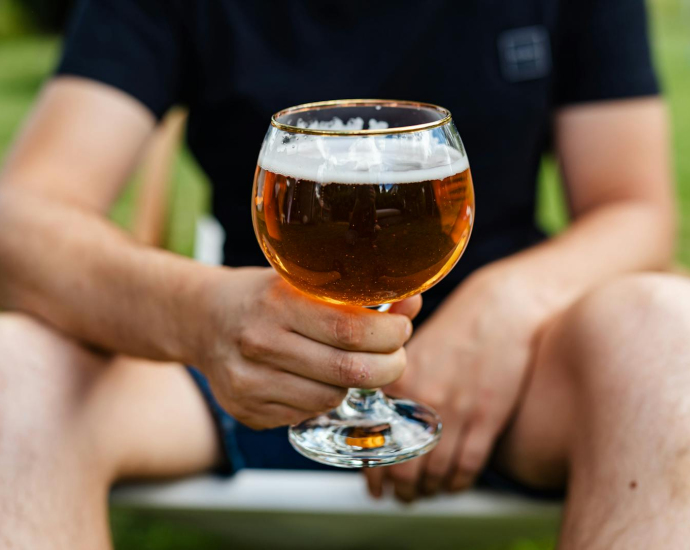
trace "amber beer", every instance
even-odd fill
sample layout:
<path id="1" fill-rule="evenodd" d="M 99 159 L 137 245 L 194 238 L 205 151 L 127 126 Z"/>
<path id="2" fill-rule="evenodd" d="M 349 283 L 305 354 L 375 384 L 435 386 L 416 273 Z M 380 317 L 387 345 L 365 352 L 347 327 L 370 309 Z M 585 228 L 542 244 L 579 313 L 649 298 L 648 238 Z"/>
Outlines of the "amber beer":
<path id="1" fill-rule="evenodd" d="M 396 301 L 424 291 L 435 284 L 451 270 L 465 249 L 473 222 L 474 198 L 471 174 L 467 163 L 459 162 L 460 171 L 440 179 L 425 179 L 439 171 L 419 169 L 419 181 L 409 181 L 416 171 L 406 172 L 405 182 L 394 172 L 389 179 L 394 183 L 330 182 L 323 183 L 264 168 L 260 163 L 256 171 L 253 216 L 258 240 L 270 262 L 279 273 L 296 287 L 311 295 L 333 303 L 369 306 Z M 290 172 L 283 164 L 281 172 Z"/>

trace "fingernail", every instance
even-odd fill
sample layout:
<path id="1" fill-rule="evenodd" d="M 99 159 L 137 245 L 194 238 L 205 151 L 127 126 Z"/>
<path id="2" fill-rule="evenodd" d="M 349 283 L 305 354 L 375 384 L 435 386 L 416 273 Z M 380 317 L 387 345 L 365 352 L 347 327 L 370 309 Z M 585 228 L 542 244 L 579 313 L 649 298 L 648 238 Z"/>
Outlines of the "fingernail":
<path id="1" fill-rule="evenodd" d="M 411 322 L 409 321 L 408 320 L 406 327 L 405 332 L 408 339 L 412 335 L 413 327 Z"/>

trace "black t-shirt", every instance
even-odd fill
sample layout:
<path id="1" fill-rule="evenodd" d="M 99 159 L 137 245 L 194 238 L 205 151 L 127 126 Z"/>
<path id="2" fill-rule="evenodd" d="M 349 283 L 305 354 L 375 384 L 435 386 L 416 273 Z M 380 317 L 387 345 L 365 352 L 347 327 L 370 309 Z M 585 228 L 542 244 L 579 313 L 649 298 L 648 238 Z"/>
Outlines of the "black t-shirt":
<path id="1" fill-rule="evenodd" d="M 477 213 L 475 229 L 465 256 L 447 278 L 425 294 L 425 315 L 471 271 L 488 262 L 522 249 L 540 238 L 535 226 L 535 187 L 541 155 L 549 145 L 552 113 L 561 105 L 655 94 L 659 92 L 649 52 L 644 0 L 380 0 L 82 0 L 76 9 L 58 72 L 98 80 L 132 94 L 160 118 L 174 103 L 189 106 L 188 144 L 213 184 L 214 212 L 227 231 L 225 255 L 227 265 L 267 265 L 253 234 L 250 212 L 250 197 L 257 156 L 272 113 L 286 107 L 312 101 L 361 97 L 406 99 L 435 103 L 450 109 L 468 152 L 476 189 Z"/>

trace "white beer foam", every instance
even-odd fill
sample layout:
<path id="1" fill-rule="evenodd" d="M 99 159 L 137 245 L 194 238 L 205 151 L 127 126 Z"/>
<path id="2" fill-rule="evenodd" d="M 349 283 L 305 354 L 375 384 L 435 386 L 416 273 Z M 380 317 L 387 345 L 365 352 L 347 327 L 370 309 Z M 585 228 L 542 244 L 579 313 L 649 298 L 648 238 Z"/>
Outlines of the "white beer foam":
<path id="1" fill-rule="evenodd" d="M 346 123 L 340 117 L 335 117 L 328 121 L 314 121 L 308 122 L 299 117 L 295 125 L 297 128 L 328 130 L 351 131 L 364 130 L 364 119 L 360 117 L 350 118 Z M 369 129 L 382 129 L 384 130 L 389 128 L 389 123 L 385 121 L 378 121 L 377 119 L 371 118 L 368 123 Z"/>
<path id="2" fill-rule="evenodd" d="M 397 136 L 371 136 L 363 137 L 291 135 L 289 140 L 283 140 L 288 135 L 283 132 L 271 132 L 259 155 L 259 164 L 263 169 L 289 177 L 321 183 L 362 184 L 398 184 L 443 179 L 465 171 L 469 166 L 467 157 L 461 152 L 447 145 L 439 143 L 429 132 Z"/>

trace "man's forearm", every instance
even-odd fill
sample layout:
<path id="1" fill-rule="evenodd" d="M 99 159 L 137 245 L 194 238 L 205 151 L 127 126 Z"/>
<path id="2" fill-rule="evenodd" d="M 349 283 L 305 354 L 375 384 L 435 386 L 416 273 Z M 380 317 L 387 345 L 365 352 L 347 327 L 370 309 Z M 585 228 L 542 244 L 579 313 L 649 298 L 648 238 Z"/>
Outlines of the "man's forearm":
<path id="1" fill-rule="evenodd" d="M 114 226 L 94 213 L 38 196 L 27 191 L 0 187 L 0 308 L 23 311 L 43 319 L 73 336 L 109 350 L 157 360 L 195 361 L 205 328 L 200 326 L 208 282 L 217 276 L 218 269 L 204 266 L 166 252 L 140 246 Z"/>
<path id="2" fill-rule="evenodd" d="M 530 288 L 536 288 L 538 297 L 548 309 L 558 309 L 566 307 L 593 287 L 621 274 L 638 271 L 667 269 L 672 261 L 674 246 L 674 223 L 672 214 L 647 203 L 630 201 L 601 206 L 581 216 L 562 234 L 546 242 L 494 264 L 500 272 L 513 275 L 522 281 L 529 280 L 534 283 Z"/>

